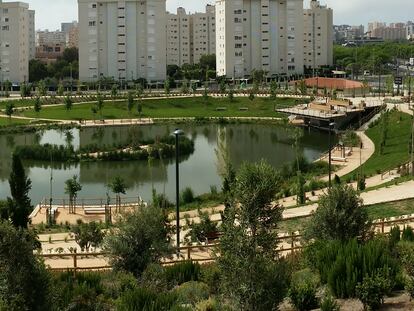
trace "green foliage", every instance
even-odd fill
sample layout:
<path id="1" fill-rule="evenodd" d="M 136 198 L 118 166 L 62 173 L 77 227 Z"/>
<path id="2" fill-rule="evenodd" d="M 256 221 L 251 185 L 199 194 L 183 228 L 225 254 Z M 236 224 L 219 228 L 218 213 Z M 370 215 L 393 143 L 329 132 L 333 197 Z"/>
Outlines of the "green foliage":
<path id="1" fill-rule="evenodd" d="M 29 97 L 31 96 L 31 85 L 26 83 L 24 83 L 20 85 L 20 94 L 22 98 Z"/>
<path id="2" fill-rule="evenodd" d="M 301 172 L 299 171 L 298 170 L 297 177 L 297 183 L 296 187 L 297 187 L 296 191 L 297 195 L 297 202 L 299 205 L 307 203 L 306 202 L 305 184 L 306 182 Z"/>
<path id="3" fill-rule="evenodd" d="M 391 228 L 389 236 L 389 244 L 391 248 L 391 250 L 394 246 L 398 245 L 397 244 L 401 239 L 401 231 L 399 227 L 400 226 L 395 226 Z"/>
<path id="4" fill-rule="evenodd" d="M 360 191 L 364 191 L 366 188 L 366 182 L 365 175 L 364 177 L 363 175 L 358 178 L 357 189 Z"/>
<path id="5" fill-rule="evenodd" d="M 394 284 L 399 268 L 398 262 L 393 257 L 388 247 L 386 241 L 379 239 L 375 239 L 369 241 L 364 244 L 359 244 L 355 239 L 347 242 L 333 241 L 319 241 L 309 247 L 306 251 L 309 263 L 318 270 L 323 284 L 328 284 L 333 294 L 337 297 L 342 298 L 355 297 L 357 284 L 363 282 L 364 277 L 372 277 L 379 273 L 385 277 L 393 284 Z"/>
<path id="6" fill-rule="evenodd" d="M 165 269 L 166 278 L 168 283 L 172 285 L 180 285 L 187 282 L 194 281 L 198 281 L 200 277 L 201 268 L 199 264 L 191 261 L 185 261 L 171 266 L 167 266 Z"/>
<path id="7" fill-rule="evenodd" d="M 230 88 L 228 92 L 228 98 L 230 102 L 233 102 L 234 100 L 234 92 L 233 88 Z"/>
<path id="8" fill-rule="evenodd" d="M 33 233 L 26 230 L 14 228 L 9 222 L 0 222 L 0 310 L 23 310 L 44 311 L 52 309 L 49 296 L 51 284 L 50 277 L 45 268 L 44 264 L 37 259 L 33 252 L 37 245 Z"/>
<path id="9" fill-rule="evenodd" d="M 212 295 L 218 294 L 220 285 L 221 283 L 221 276 L 219 268 L 217 264 L 215 263 L 210 263 L 208 264 L 203 264 L 201 267 L 201 275 L 199 279 L 202 282 L 208 285 L 211 294 L 214 294 Z"/>
<path id="10" fill-rule="evenodd" d="M 414 234 L 413 229 L 409 226 L 408 226 L 403 229 L 401 237 L 401 240 L 404 241 L 414 242 Z"/>
<path id="11" fill-rule="evenodd" d="M 176 294 L 170 293 L 158 293 L 154 291 L 144 288 L 134 288 L 136 289 L 129 290 L 122 294 L 117 301 L 116 306 L 116 310 L 121 311 L 134 311 L 138 310 L 143 311 L 170 311 L 173 307 L 177 305 L 177 298 Z"/>
<path id="12" fill-rule="evenodd" d="M 134 106 L 134 93 L 132 92 L 128 92 L 127 103 L 127 108 L 129 113 L 131 113 L 132 110 Z"/>
<path id="13" fill-rule="evenodd" d="M 253 101 L 255 98 L 255 93 L 253 89 L 249 92 L 249 97 L 248 97 L 250 101 Z"/>
<path id="14" fill-rule="evenodd" d="M 130 272 L 139 277 L 149 264 L 158 262 L 170 254 L 169 234 L 170 230 L 166 214 L 160 208 L 153 206 L 142 206 L 130 213 L 126 213 L 118 222 L 115 230 L 110 231 L 105 240 L 105 249 L 111 254 L 111 263 L 116 271 L 122 270 Z"/>
<path id="15" fill-rule="evenodd" d="M 5 113 L 10 119 L 11 117 L 14 113 L 15 106 L 14 105 L 12 102 L 10 102 L 6 104 Z"/>
<path id="16" fill-rule="evenodd" d="M 40 112 L 42 107 L 40 98 L 38 97 L 36 97 L 34 103 L 34 110 L 37 114 L 38 113 Z"/>
<path id="17" fill-rule="evenodd" d="M 356 294 L 357 298 L 361 300 L 366 310 L 377 310 L 383 303 L 383 299 L 386 294 L 390 292 L 391 288 L 391 282 L 385 277 L 380 274 L 374 274 L 376 275 L 364 277 L 363 282 L 358 284 L 356 288 Z"/>
<path id="18" fill-rule="evenodd" d="M 318 307 L 318 299 L 316 298 L 317 288 L 318 283 L 316 278 L 308 269 L 303 271 L 299 271 L 294 274 L 293 273 L 291 286 L 288 293 L 291 302 L 297 311 L 305 311 L 314 309 Z"/>
<path id="19" fill-rule="evenodd" d="M 95 248 L 99 247 L 102 243 L 104 237 L 104 233 L 100 227 L 97 223 L 93 221 L 89 223 L 83 223 L 81 220 L 72 230 L 74 234 L 76 243 L 79 245 L 82 251 L 89 251 L 90 246 Z"/>
<path id="20" fill-rule="evenodd" d="M 322 300 L 320 304 L 320 307 L 321 311 L 340 311 L 340 310 L 339 306 L 335 300 L 331 295 L 326 295 Z"/>
<path id="21" fill-rule="evenodd" d="M 277 223 L 282 219 L 282 209 L 272 203 L 278 190 L 279 180 L 278 175 L 272 167 L 264 161 L 256 164 L 243 164 L 238 173 L 235 181 L 230 184 L 232 188 L 226 209 L 222 215 L 222 233 L 218 251 L 221 255 L 216 260 L 222 276 L 222 287 L 225 297 L 231 300 L 235 307 L 244 310 L 270 310 L 274 308 L 284 295 L 284 291 L 286 287 L 286 269 L 277 259 L 276 247 L 277 243 Z"/>
<path id="22" fill-rule="evenodd" d="M 112 192 L 118 195 L 121 194 L 126 194 L 126 189 L 128 188 L 126 184 L 124 179 L 118 176 L 116 176 L 109 185 L 108 185 Z"/>
<path id="23" fill-rule="evenodd" d="M 207 285 L 203 283 L 194 281 L 189 281 L 191 282 L 184 283 L 175 289 L 175 293 L 177 294 L 178 298 L 178 302 L 183 305 L 190 305 L 194 306 L 201 301 L 205 300 L 209 298 L 209 289 Z"/>
<path id="24" fill-rule="evenodd" d="M 183 204 L 188 204 L 194 202 L 194 195 L 193 190 L 189 187 L 188 187 L 184 189 L 181 194 L 181 200 Z"/>
<path id="25" fill-rule="evenodd" d="M 12 198 L 8 198 L 8 204 L 9 216 L 14 226 L 19 227 L 26 228 L 29 220 L 29 216 L 33 208 L 31 201 L 29 197 L 29 192 L 32 186 L 31 181 L 26 175 L 23 165 L 19 156 L 13 153 L 12 160 L 12 166 L 10 175 L 9 179 L 10 191 Z"/>
<path id="26" fill-rule="evenodd" d="M 70 162 L 78 160 L 77 155 L 72 146 L 55 145 L 46 144 L 42 145 L 27 145 L 17 146 L 15 149 L 15 154 L 19 156 L 22 159 L 44 161 L 49 161 L 52 159 L 57 162 Z"/>
<path id="27" fill-rule="evenodd" d="M 190 231 L 187 233 L 186 238 L 190 238 L 191 242 L 196 243 L 204 243 L 210 235 L 218 232 L 218 224 L 211 220 L 208 212 L 202 212 L 199 208 L 198 212 L 198 216 L 201 220 L 198 222 L 191 221 L 187 220 L 187 225 Z"/>
<path id="28" fill-rule="evenodd" d="M 70 96 L 66 96 L 64 100 L 65 109 L 68 111 L 72 110 L 73 106 L 73 101 L 71 97 Z"/>
<path id="29" fill-rule="evenodd" d="M 78 182 L 77 177 L 76 175 L 72 177 L 72 178 L 65 181 L 65 193 L 69 195 L 70 199 L 70 201 L 72 201 L 77 197 L 77 193 L 82 190 L 82 187 L 80 183 Z"/>
<path id="30" fill-rule="evenodd" d="M 158 208 L 165 209 L 166 209 L 170 208 L 174 206 L 174 203 L 171 202 L 166 195 L 161 193 L 157 193 L 155 189 L 153 189 L 152 200 L 152 205 Z"/>
<path id="31" fill-rule="evenodd" d="M 405 288 L 413 299 L 414 297 L 414 243 L 410 242 L 403 241 L 398 243 L 396 247 L 397 253 L 400 259 L 406 275 L 406 284 Z"/>
<path id="32" fill-rule="evenodd" d="M 333 240 L 339 240 L 346 241 L 353 238 L 360 237 L 364 237 L 370 232 L 371 226 L 367 210 L 363 206 L 362 201 L 355 190 L 351 186 L 345 185 L 334 185 L 328 192 L 320 197 L 319 206 L 308 225 L 306 229 L 306 237 L 310 239 Z"/>

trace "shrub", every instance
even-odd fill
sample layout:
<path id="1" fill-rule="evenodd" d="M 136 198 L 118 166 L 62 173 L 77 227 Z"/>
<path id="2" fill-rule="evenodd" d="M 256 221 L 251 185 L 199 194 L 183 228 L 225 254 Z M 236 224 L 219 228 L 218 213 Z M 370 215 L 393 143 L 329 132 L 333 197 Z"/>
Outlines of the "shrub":
<path id="1" fill-rule="evenodd" d="M 199 301 L 205 300 L 209 298 L 209 290 L 206 284 L 199 282 L 192 281 L 185 283 L 181 284 L 175 291 L 177 295 L 179 303 L 186 305 L 190 304 L 194 307 Z"/>
<path id="2" fill-rule="evenodd" d="M 356 292 L 357 298 L 361 300 L 364 305 L 365 309 L 370 310 L 376 310 L 380 307 L 383 302 L 384 296 L 390 291 L 391 287 L 391 282 L 385 277 L 379 274 L 372 276 L 372 277 L 368 276 L 364 278 L 362 283 L 359 283 L 356 287 Z"/>
<path id="3" fill-rule="evenodd" d="M 165 268 L 166 277 L 168 284 L 179 285 L 191 281 L 198 281 L 200 277 L 200 273 L 201 269 L 199 264 L 191 261 L 187 261 L 185 262 L 179 263 Z"/>
<path id="4" fill-rule="evenodd" d="M 138 288 L 127 291 L 120 296 L 116 303 L 118 311 L 134 311 L 138 310 L 143 311 L 168 311 L 177 305 L 177 298 L 176 294 L 172 293 L 158 293 L 145 288 Z"/>
<path id="5" fill-rule="evenodd" d="M 328 284 L 333 293 L 336 297 L 343 298 L 355 297 L 355 289 L 357 284 L 362 282 L 365 277 L 372 277 L 379 273 L 390 280 L 391 284 L 395 283 L 396 276 L 399 270 L 398 262 L 393 258 L 385 240 L 375 239 L 363 244 L 359 244 L 355 239 L 347 242 L 332 241 L 328 242 L 324 241 L 317 242 L 311 246 L 306 250 L 309 261 L 320 273 L 322 283 Z"/>
<path id="6" fill-rule="evenodd" d="M 195 311 L 220 311 L 219 306 L 217 301 L 210 298 L 211 299 L 201 301 L 197 303 L 195 307 Z"/>
<path id="7" fill-rule="evenodd" d="M 168 285 L 165 268 L 162 266 L 158 264 L 150 264 L 143 273 L 140 279 L 140 281 L 143 287 L 151 289 L 157 291 L 162 291 L 166 290 L 169 286 Z"/>
<path id="8" fill-rule="evenodd" d="M 340 310 L 339 306 L 335 300 L 331 295 L 328 295 L 324 297 L 324 298 L 321 302 L 320 307 L 321 311 L 338 311 Z"/>
<path id="9" fill-rule="evenodd" d="M 188 187 L 184 189 L 181 195 L 181 200 L 183 204 L 188 204 L 194 202 L 194 194 L 192 189 Z"/>
<path id="10" fill-rule="evenodd" d="M 198 243 L 205 242 L 211 234 L 218 232 L 218 226 L 217 222 L 212 221 L 208 213 L 209 212 L 203 212 L 200 210 L 198 210 L 198 215 L 201 221 L 197 223 L 192 220 L 191 224 L 187 218 L 187 225 L 189 228 L 191 230 L 187 233 L 186 238 L 190 238 L 192 242 Z"/>
<path id="11" fill-rule="evenodd" d="M 413 229 L 409 226 L 408 226 L 403 229 L 401 237 L 401 240 L 406 241 L 414 242 L 414 234 Z"/>
<path id="12" fill-rule="evenodd" d="M 294 274 L 292 278 L 292 283 L 288 295 L 292 304 L 293 304 L 296 310 L 301 311 L 312 310 L 318 306 L 318 301 L 316 297 L 317 287 L 317 281 L 316 279 L 309 270 L 304 270 L 298 272 Z"/>
<path id="13" fill-rule="evenodd" d="M 401 238 L 401 231 L 399 227 L 400 226 L 395 226 L 391 228 L 389 236 L 389 244 L 392 249 L 400 240 Z"/>
<path id="14" fill-rule="evenodd" d="M 206 264 L 201 266 L 201 270 L 200 281 L 208 285 L 211 294 L 217 294 L 219 290 L 219 288 L 221 281 L 220 277 L 221 279 L 220 271 L 216 263 L 212 263 L 210 264 Z"/>

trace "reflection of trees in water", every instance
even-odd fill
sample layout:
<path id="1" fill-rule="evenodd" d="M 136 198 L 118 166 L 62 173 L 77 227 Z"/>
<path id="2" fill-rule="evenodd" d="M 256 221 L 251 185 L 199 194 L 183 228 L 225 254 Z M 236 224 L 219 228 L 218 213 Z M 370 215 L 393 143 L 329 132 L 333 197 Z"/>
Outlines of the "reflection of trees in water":
<path id="1" fill-rule="evenodd" d="M 9 134 L 6 138 L 6 146 L 11 149 L 14 148 L 15 144 L 16 144 L 14 136 L 10 135 Z"/>
<path id="2" fill-rule="evenodd" d="M 67 145 L 67 146 L 71 146 L 73 142 L 74 138 L 74 136 L 71 130 L 66 130 L 64 134 L 65 136 L 65 141 Z"/>
<path id="3" fill-rule="evenodd" d="M 94 140 L 101 144 L 103 140 L 104 136 L 105 132 L 104 134 L 104 129 L 101 127 L 95 129 L 93 134 L 92 136 L 92 140 Z"/>

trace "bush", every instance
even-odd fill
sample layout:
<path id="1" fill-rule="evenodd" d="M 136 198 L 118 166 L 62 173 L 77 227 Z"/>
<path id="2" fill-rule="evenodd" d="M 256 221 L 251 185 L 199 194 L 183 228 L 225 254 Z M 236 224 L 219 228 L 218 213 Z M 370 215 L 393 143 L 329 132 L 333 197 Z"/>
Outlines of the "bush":
<path id="1" fill-rule="evenodd" d="M 195 311 L 219 311 L 220 309 L 219 305 L 217 301 L 210 298 L 211 299 L 200 301 L 195 307 Z"/>
<path id="2" fill-rule="evenodd" d="M 192 189 L 188 187 L 184 189 L 181 195 L 181 200 L 183 204 L 189 204 L 193 202 L 194 202 L 194 194 Z"/>
<path id="3" fill-rule="evenodd" d="M 143 273 L 140 279 L 140 281 L 143 287 L 151 289 L 157 291 L 164 291 L 168 289 L 169 288 L 165 269 L 164 267 L 158 264 L 150 264 L 147 268 Z"/>
<path id="4" fill-rule="evenodd" d="M 385 240 L 375 239 L 363 244 L 359 244 L 355 239 L 347 242 L 332 241 L 328 242 L 324 241 L 317 242 L 311 246 L 306 251 L 309 263 L 320 272 L 322 284 L 328 284 L 333 293 L 336 297 L 343 298 L 355 297 L 355 291 L 357 284 L 363 282 L 364 277 L 373 277 L 379 273 L 390 280 L 391 284 L 395 285 L 396 276 L 399 271 L 399 263 L 393 258 Z"/>
<path id="5" fill-rule="evenodd" d="M 179 263 L 165 268 L 166 278 L 168 283 L 174 285 L 180 285 L 187 282 L 194 281 L 198 281 L 200 277 L 200 273 L 201 269 L 200 265 L 191 261 L 187 261 L 185 262 Z"/>
<path id="6" fill-rule="evenodd" d="M 389 242 L 390 248 L 392 248 L 400 241 L 401 237 L 401 231 L 399 227 L 400 226 L 395 226 L 391 228 L 389 236 Z"/>
<path id="7" fill-rule="evenodd" d="M 340 310 L 339 306 L 335 300 L 331 295 L 328 295 L 324 297 L 324 298 L 321 302 L 320 307 L 321 311 L 338 311 Z"/>
<path id="8" fill-rule="evenodd" d="M 317 287 L 317 281 L 314 275 L 308 270 L 304 270 L 298 272 L 294 274 L 292 278 L 292 283 L 288 295 L 292 304 L 293 304 L 296 310 L 301 311 L 312 310 L 318 306 L 318 301 L 316 297 Z"/>
<path id="9" fill-rule="evenodd" d="M 401 237 L 401 240 L 406 241 L 413 242 L 414 240 L 414 234 L 413 229 L 409 226 L 408 226 L 403 229 Z"/>
<path id="10" fill-rule="evenodd" d="M 169 311 L 175 306 L 177 306 L 177 295 L 173 293 L 158 293 L 145 288 L 138 288 L 127 291 L 120 296 L 116 303 L 118 311 L 134 311 L 138 310 L 143 311 Z"/>
<path id="11" fill-rule="evenodd" d="M 359 283 L 356 287 L 356 292 L 357 298 L 361 300 L 364 305 L 365 309 L 370 310 L 377 310 L 383 303 L 383 299 L 386 294 L 391 290 L 391 282 L 385 277 L 379 274 L 372 276 L 373 277 L 368 276 L 364 278 L 362 283 Z"/>
<path id="12" fill-rule="evenodd" d="M 190 304 L 194 307 L 199 301 L 205 300 L 209 298 L 209 289 L 207 285 L 203 283 L 192 281 L 185 283 L 181 284 L 175 291 L 178 297 L 178 303 L 186 305 Z"/>
<path id="13" fill-rule="evenodd" d="M 221 281 L 220 277 L 221 279 L 220 271 L 216 263 L 212 263 L 210 264 L 206 264 L 201 266 L 201 270 L 200 281 L 208 285 L 211 294 L 216 294 L 219 292 L 219 288 Z"/>

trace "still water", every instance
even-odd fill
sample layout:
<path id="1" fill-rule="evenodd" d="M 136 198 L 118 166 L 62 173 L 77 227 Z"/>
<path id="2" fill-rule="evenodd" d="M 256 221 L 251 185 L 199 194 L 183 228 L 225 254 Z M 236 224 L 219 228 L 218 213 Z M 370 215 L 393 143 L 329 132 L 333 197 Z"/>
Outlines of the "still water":
<path id="1" fill-rule="evenodd" d="M 209 124 L 193 126 L 187 125 L 181 127 L 189 138 L 195 141 L 195 153 L 180 160 L 180 177 L 181 189 L 191 187 L 196 195 L 209 192 L 211 186 L 222 187 L 219 172 L 222 162 L 220 154 L 226 149 L 232 163 L 237 169 L 244 161 L 253 162 L 264 159 L 277 168 L 292 161 L 295 153 L 292 144 L 292 129 L 274 125 L 262 125 L 248 124 L 226 125 Z M 173 159 L 161 161 L 106 162 L 84 162 L 70 165 L 55 163 L 26 161 L 24 164 L 28 175 L 32 182 L 31 199 L 35 205 L 50 194 L 50 175 L 53 170 L 53 185 L 52 192 L 54 198 L 65 198 L 64 181 L 76 175 L 79 179 L 83 188 L 77 197 L 88 199 L 106 198 L 108 182 L 115 176 L 121 176 L 129 186 L 126 196 L 131 197 L 141 196 L 145 200 L 151 200 L 153 187 L 160 193 L 165 193 L 172 201 L 175 196 L 175 164 Z M 119 127 L 75 129 L 65 131 L 49 130 L 33 133 L 0 135 L 0 200 L 10 195 L 8 181 L 11 164 L 11 154 L 15 146 L 21 145 L 53 143 L 52 144 L 72 144 L 75 149 L 89 144 L 105 145 L 126 140 L 131 136 L 147 139 L 166 135 L 175 129 L 175 125 L 152 125 L 137 127 Z M 317 159 L 324 151 L 328 150 L 328 140 L 327 133 L 304 130 L 301 146 L 304 156 L 311 161 Z"/>

